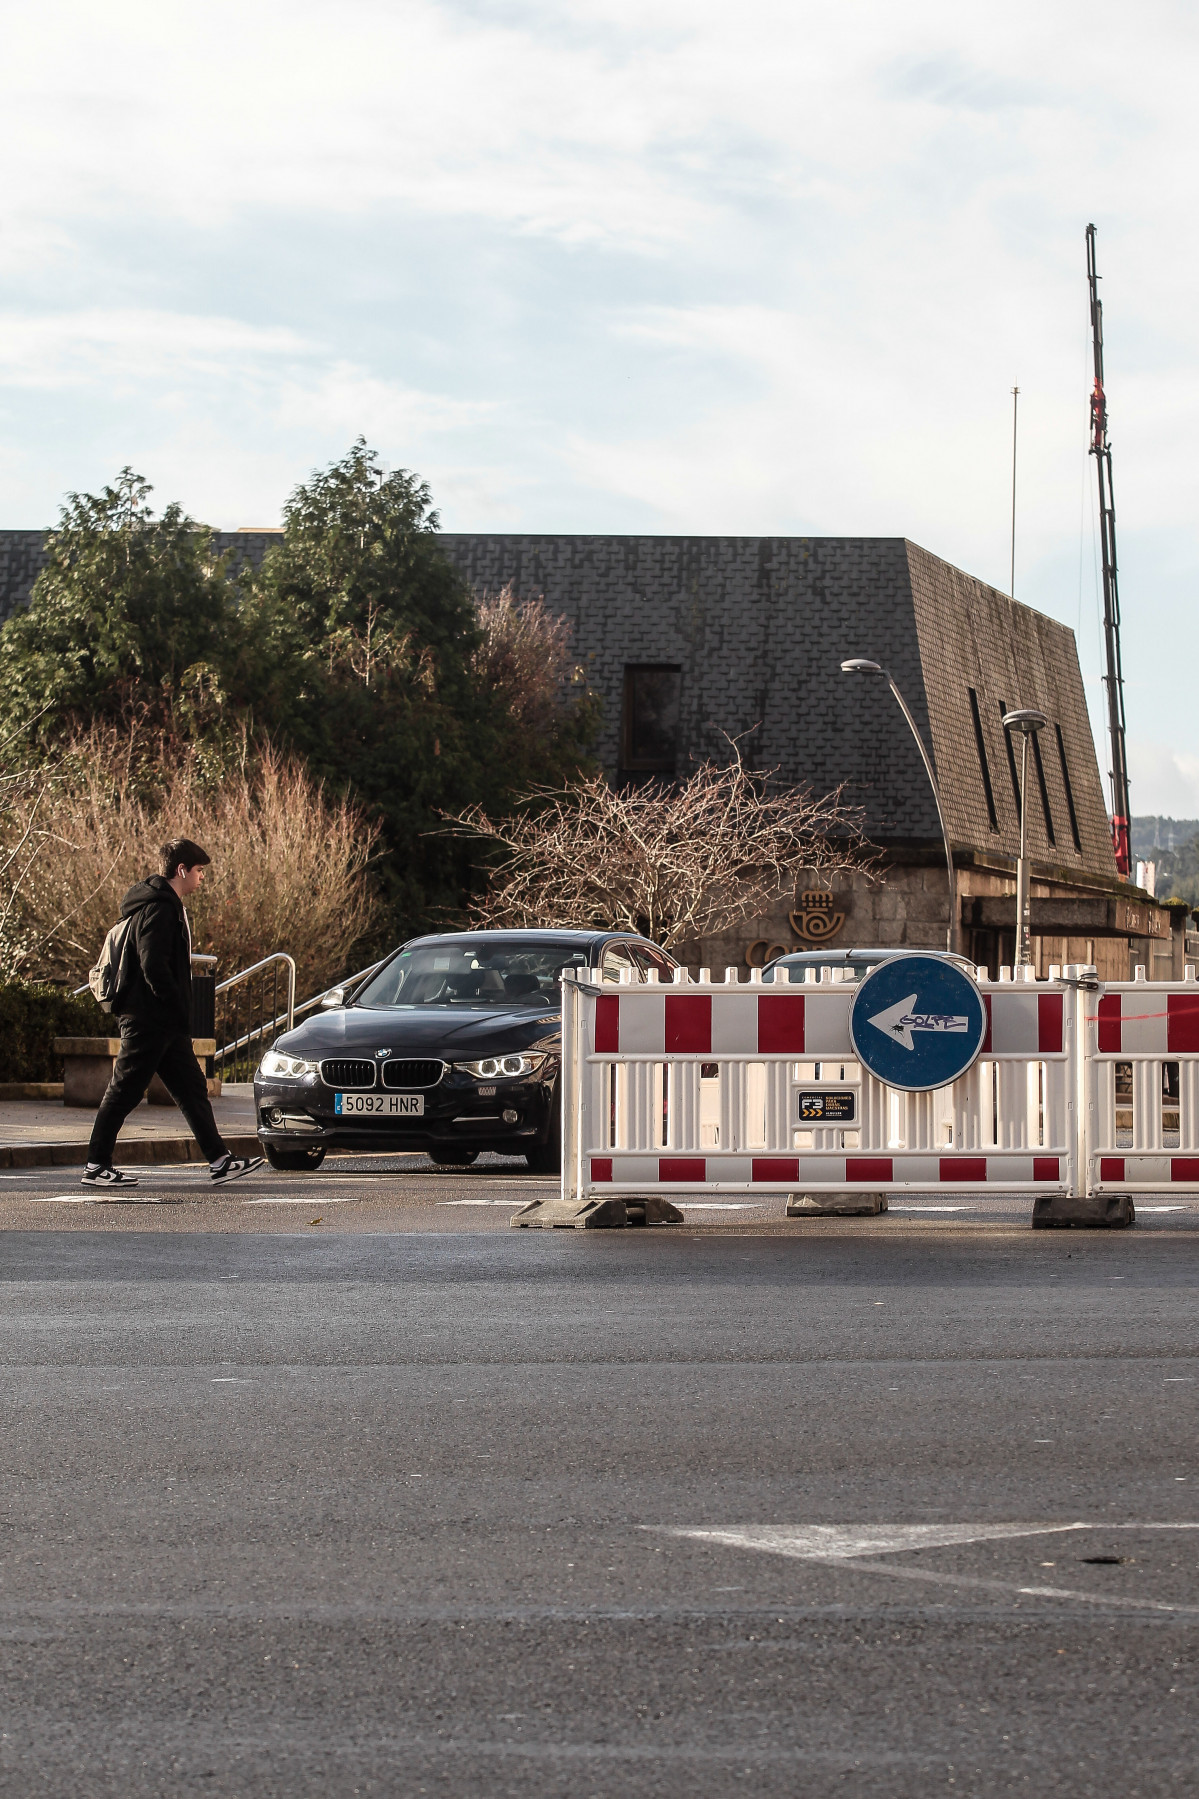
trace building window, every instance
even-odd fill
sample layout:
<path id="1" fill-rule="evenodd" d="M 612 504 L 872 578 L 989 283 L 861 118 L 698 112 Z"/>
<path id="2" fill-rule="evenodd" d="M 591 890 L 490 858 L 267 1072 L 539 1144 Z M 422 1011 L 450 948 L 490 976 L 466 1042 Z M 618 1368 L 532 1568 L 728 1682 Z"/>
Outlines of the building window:
<path id="1" fill-rule="evenodd" d="M 680 705 L 681 671 L 677 666 L 625 666 L 622 735 L 622 767 L 629 771 L 674 774 L 677 762 Z"/>
<path id="2" fill-rule="evenodd" d="M 968 691 L 977 750 L 990 827 L 992 831 L 998 831 L 998 819 L 982 725 L 979 705 L 976 691 L 970 687 Z"/>
<path id="3" fill-rule="evenodd" d="M 1055 730 L 1061 772 L 1071 832 L 1075 851 L 1080 854 L 1082 848 L 1076 810 L 1061 727 L 1057 724 Z"/>
<path id="4" fill-rule="evenodd" d="M 1012 785 L 1017 822 L 1021 823 L 1021 799 L 1019 775 L 1011 732 L 1005 727 L 1004 731 L 1007 757 Z M 999 708 L 1001 719 L 1008 713 L 1009 709 L 1006 700 L 1000 699 Z"/>
<path id="5" fill-rule="evenodd" d="M 1042 806 L 1048 843 L 1052 846 L 1056 846 L 1056 838 L 1048 794 L 1038 733 L 1033 733 L 1031 744 Z"/>

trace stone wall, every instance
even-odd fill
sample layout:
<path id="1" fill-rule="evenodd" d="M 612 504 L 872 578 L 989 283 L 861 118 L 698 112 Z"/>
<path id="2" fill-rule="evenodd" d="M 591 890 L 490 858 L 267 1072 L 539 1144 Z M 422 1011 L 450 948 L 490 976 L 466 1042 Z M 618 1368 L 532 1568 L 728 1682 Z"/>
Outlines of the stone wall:
<path id="1" fill-rule="evenodd" d="M 828 884 L 813 874 L 810 886 L 720 937 L 699 939 L 676 953 L 688 966 L 708 966 L 716 973 L 760 965 L 782 953 L 874 947 L 945 950 L 949 884 L 945 865 L 909 861 L 881 865 L 874 879 L 863 873 L 836 876 Z M 1035 971 L 1043 978 L 1051 965 L 1093 964 L 1103 979 L 1127 980 L 1137 962 L 1146 965 L 1151 979 L 1182 978 L 1184 953 L 1181 920 L 1178 929 L 1164 942 L 1108 936 L 1085 937 L 1033 936 Z M 958 869 L 959 902 L 977 895 L 1001 897 L 1010 904 L 1012 929 L 997 940 L 963 929 L 960 952 L 976 963 L 989 966 L 993 977 L 1015 958 L 1015 879 L 1000 872 L 977 867 Z M 1032 884 L 1032 899 L 1071 898 L 1079 891 L 1070 884 L 1036 879 Z M 832 901 L 828 909 L 804 907 L 804 896 L 827 889 Z M 842 921 L 829 936 L 812 935 L 838 920 Z"/>

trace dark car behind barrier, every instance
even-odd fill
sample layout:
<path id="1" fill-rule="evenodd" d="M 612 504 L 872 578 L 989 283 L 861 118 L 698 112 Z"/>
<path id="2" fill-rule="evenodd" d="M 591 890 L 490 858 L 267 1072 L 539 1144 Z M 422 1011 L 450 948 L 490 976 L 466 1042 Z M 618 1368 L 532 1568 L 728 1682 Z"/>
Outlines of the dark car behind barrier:
<path id="1" fill-rule="evenodd" d="M 330 1148 L 352 1153 L 424 1151 L 443 1166 L 468 1165 L 484 1150 L 522 1156 L 535 1171 L 552 1172 L 559 1166 L 561 1125 L 556 1093 L 561 1052 L 559 979 L 564 968 L 597 968 L 613 982 L 628 968 L 669 978 L 676 964 L 659 946 L 630 934 L 572 930 L 513 930 L 447 934 L 420 938 L 405 944 L 375 972 L 349 1003 L 322 1010 L 276 1040 L 262 1060 L 254 1081 L 258 1134 L 273 1167 L 295 1171 L 316 1169 Z"/>
<path id="2" fill-rule="evenodd" d="M 842 970 L 842 979 L 861 980 L 867 972 L 888 960 L 915 955 L 936 957 L 949 960 L 973 978 L 976 971 L 973 963 L 957 953 L 935 950 L 920 950 L 905 948 L 854 948 L 832 950 L 792 951 L 766 964 L 761 975 L 764 983 L 803 983 L 808 970 L 815 969 L 821 979 L 826 978 L 823 971 Z"/>

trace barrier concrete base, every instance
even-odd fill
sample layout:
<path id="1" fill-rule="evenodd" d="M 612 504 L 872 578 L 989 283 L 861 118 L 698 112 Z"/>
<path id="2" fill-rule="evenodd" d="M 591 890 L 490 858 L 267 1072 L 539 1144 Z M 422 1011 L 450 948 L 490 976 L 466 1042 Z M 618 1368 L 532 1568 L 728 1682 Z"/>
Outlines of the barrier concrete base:
<path id="1" fill-rule="evenodd" d="M 881 1192 L 831 1191 L 821 1193 L 788 1195 L 786 1213 L 788 1217 L 853 1216 L 875 1216 L 888 1210 L 887 1196 Z"/>
<path id="2" fill-rule="evenodd" d="M 1131 1194 L 1104 1194 L 1088 1196 L 1075 1196 L 1059 1194 L 1041 1194 L 1034 1199 L 1032 1222 L 1033 1229 L 1063 1228 L 1073 1226 L 1085 1228 L 1125 1228 L 1135 1223 L 1135 1207 Z"/>
<path id="3" fill-rule="evenodd" d="M 571 1200 L 554 1199 L 534 1200 L 514 1214 L 510 1221 L 510 1228 L 569 1229 L 622 1228 L 627 1226 L 684 1223 L 684 1213 L 661 1195 L 635 1195 L 601 1199 Z"/>

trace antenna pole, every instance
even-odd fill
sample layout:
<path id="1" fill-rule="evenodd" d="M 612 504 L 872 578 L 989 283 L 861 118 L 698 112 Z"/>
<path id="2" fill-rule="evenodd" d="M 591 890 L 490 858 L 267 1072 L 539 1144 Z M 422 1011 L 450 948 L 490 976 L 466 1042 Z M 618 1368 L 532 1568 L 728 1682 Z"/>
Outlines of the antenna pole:
<path id="1" fill-rule="evenodd" d="M 1012 388 L 1013 404 L 1012 451 L 1012 488 L 1011 531 L 1010 594 L 1014 598 L 1015 584 L 1014 580 L 1016 529 L 1016 490 L 1018 398 L 1020 390 L 1018 386 Z"/>
<path id="2" fill-rule="evenodd" d="M 1090 454 L 1095 456 L 1098 482 L 1104 606 L 1105 676 L 1111 762 L 1112 817 L 1111 828 L 1117 871 L 1126 878 L 1130 872 L 1129 819 L 1130 808 L 1120 630 L 1113 475 L 1111 448 L 1107 435 L 1107 418 L 1103 363 L 1102 303 L 1098 295 L 1095 225 L 1086 227 L 1087 262 L 1093 344 L 1094 382 L 1090 404 Z"/>

